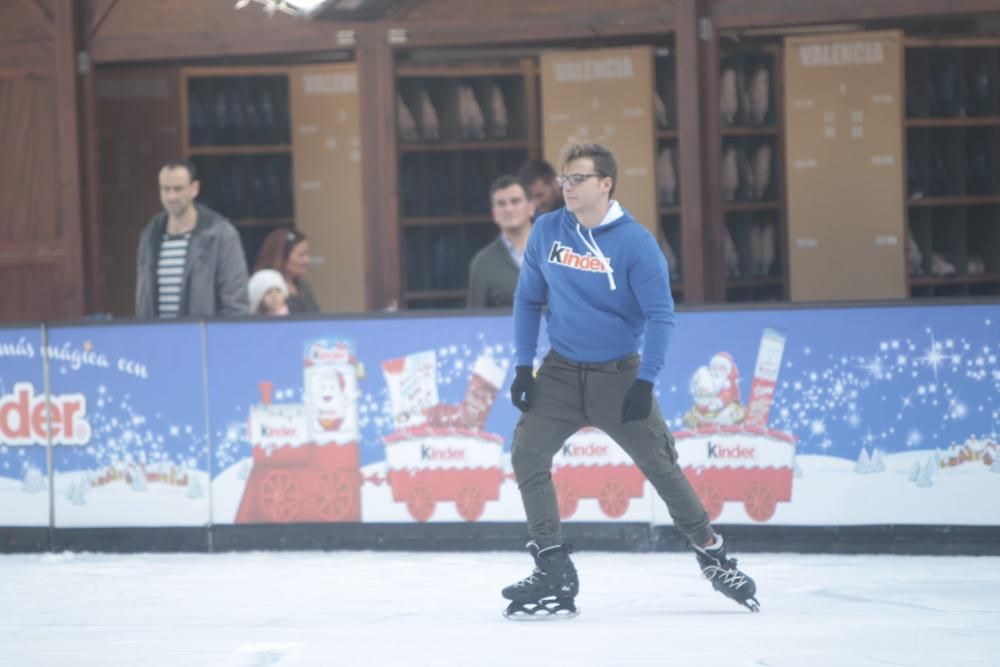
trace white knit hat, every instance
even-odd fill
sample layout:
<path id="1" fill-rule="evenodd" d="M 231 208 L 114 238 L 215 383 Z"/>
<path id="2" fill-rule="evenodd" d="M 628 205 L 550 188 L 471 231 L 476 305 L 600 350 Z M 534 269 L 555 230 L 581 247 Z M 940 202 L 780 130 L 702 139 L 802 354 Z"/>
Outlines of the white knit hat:
<path id="1" fill-rule="evenodd" d="M 278 271 L 271 269 L 263 269 L 254 273 L 250 278 L 248 284 L 250 314 L 256 314 L 263 298 L 271 289 L 278 288 L 283 295 L 288 296 L 288 291 L 287 286 L 283 277 Z"/>

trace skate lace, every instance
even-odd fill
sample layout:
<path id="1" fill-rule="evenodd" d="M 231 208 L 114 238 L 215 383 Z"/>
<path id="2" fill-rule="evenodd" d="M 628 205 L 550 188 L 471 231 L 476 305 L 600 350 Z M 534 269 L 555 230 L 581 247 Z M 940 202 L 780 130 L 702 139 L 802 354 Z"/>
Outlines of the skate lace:
<path id="1" fill-rule="evenodd" d="M 747 583 L 748 579 L 745 574 L 737 569 L 734 560 L 732 568 L 728 568 L 717 565 L 709 565 L 703 569 L 703 574 L 707 579 L 712 580 L 717 578 L 721 583 L 734 590 L 738 590 Z"/>
<path id="2" fill-rule="evenodd" d="M 537 575 L 544 574 L 539 568 L 535 568 L 531 574 L 527 577 L 517 582 L 514 586 L 521 588 L 541 581 L 540 580 Z"/>

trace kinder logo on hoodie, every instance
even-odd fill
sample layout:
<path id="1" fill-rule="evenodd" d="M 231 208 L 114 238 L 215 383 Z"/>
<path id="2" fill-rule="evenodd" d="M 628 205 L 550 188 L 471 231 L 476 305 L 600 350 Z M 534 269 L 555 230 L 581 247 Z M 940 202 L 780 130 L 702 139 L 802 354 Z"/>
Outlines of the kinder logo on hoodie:
<path id="1" fill-rule="evenodd" d="M 554 241 L 548 259 L 548 263 L 557 264 L 579 270 L 600 273 L 609 273 L 611 269 L 610 264 L 610 258 L 602 258 L 595 256 L 590 252 L 582 255 L 578 254 L 569 246 L 563 245 L 558 241 Z"/>

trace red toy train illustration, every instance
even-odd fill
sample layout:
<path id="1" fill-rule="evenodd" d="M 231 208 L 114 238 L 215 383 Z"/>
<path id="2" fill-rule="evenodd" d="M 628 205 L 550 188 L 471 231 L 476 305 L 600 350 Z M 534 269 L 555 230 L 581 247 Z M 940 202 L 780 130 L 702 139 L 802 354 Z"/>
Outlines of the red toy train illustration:
<path id="1" fill-rule="evenodd" d="M 261 382 L 262 403 L 250 409 L 248 430 L 253 450 L 253 464 L 236 518 L 236 523 L 355 522 L 361 520 L 360 490 L 362 482 L 358 449 L 359 433 L 357 409 L 358 381 L 363 369 L 356 359 L 350 343 L 334 340 L 317 340 L 306 343 L 304 358 L 304 402 L 300 404 L 271 404 L 271 383 Z"/>
<path id="2" fill-rule="evenodd" d="M 503 453 L 503 439 L 499 436 L 469 429 L 455 428 L 433 428 L 428 426 L 395 433 L 385 437 L 388 482 L 392 489 L 393 500 L 406 503 L 407 510 L 416 521 L 423 522 L 431 519 L 437 502 L 454 501 L 459 515 L 466 521 L 475 521 L 481 517 L 488 501 L 497 501 L 504 476 L 502 467 Z"/>
<path id="3" fill-rule="evenodd" d="M 315 340 L 305 345 L 303 403 L 272 404 L 270 383 L 261 383 L 262 402 L 250 408 L 248 429 L 253 449 L 253 463 L 235 523 L 354 522 L 362 520 L 361 489 L 366 479 L 361 474 L 359 448 L 358 383 L 364 372 L 348 342 L 337 340 Z M 487 418 L 508 369 L 485 354 L 473 363 L 463 402 L 449 405 L 439 401 L 436 353 L 428 351 L 388 360 L 382 364 L 392 410 L 393 431 L 383 437 L 386 477 L 367 477 L 376 483 L 387 482 L 393 502 L 404 503 L 411 518 L 421 523 L 432 519 L 439 502 L 454 503 L 458 515 L 467 522 L 482 518 L 489 502 L 498 501 L 505 479 L 503 436 L 484 431 Z M 738 370 L 732 356 L 722 351 L 694 373 L 689 384 L 694 405 L 683 417 L 684 429 L 673 433 L 679 464 L 713 520 L 719 518 L 726 502 L 740 502 L 752 520 L 766 522 L 774 516 L 779 503 L 791 501 L 796 437 L 767 426 L 784 348 L 784 335 L 768 328 L 762 337 L 747 405 L 741 403 Z M 581 499 L 596 500 L 600 511 L 611 520 L 625 516 L 633 500 L 644 497 L 645 477 L 619 445 L 598 429 L 584 428 L 568 439 L 554 458 L 552 473 L 561 517 L 569 519 L 577 513 Z"/>
<path id="4" fill-rule="evenodd" d="M 740 501 L 751 519 L 764 523 L 773 516 L 779 502 L 791 501 L 796 439 L 794 435 L 766 427 L 784 348 L 784 335 L 768 328 L 761 339 L 749 403 L 744 407 L 740 401 L 738 370 L 730 354 L 720 353 L 714 356 L 709 365 L 698 369 L 692 378 L 690 387 L 694 404 L 684 417 L 686 429 L 673 433 L 679 462 L 692 486 L 703 502 L 712 520 L 720 517 L 725 502 Z M 642 498 L 645 479 L 639 470 L 611 438 L 597 429 L 583 429 L 569 439 L 554 460 L 553 477 L 561 516 L 565 519 L 575 515 L 580 499 L 596 499 L 603 514 L 610 518 L 624 516 L 632 499 Z"/>
<path id="5" fill-rule="evenodd" d="M 436 354 L 429 351 L 383 362 L 383 369 L 391 399 L 396 430 L 383 438 L 386 453 L 387 475 L 394 502 L 404 502 L 410 515 L 419 523 L 431 519 L 438 502 L 453 501 L 460 516 L 467 521 L 475 521 L 481 517 L 488 501 L 497 501 L 503 481 L 503 437 L 482 430 L 497 393 L 506 375 L 506 366 L 497 363 L 489 356 L 480 356 L 473 365 L 471 377 L 461 405 L 439 404 L 437 388 Z"/>

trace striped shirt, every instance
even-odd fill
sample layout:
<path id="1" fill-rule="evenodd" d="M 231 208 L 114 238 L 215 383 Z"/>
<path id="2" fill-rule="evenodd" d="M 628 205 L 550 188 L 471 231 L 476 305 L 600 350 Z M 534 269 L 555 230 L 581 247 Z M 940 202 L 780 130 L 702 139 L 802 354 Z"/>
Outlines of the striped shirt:
<path id="1" fill-rule="evenodd" d="M 191 232 L 175 236 L 164 233 L 162 239 L 157 267 L 158 316 L 165 318 L 173 318 L 179 315 L 183 284 L 183 278 Z"/>

